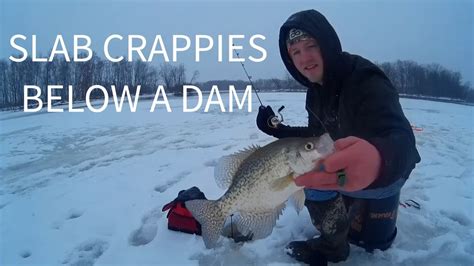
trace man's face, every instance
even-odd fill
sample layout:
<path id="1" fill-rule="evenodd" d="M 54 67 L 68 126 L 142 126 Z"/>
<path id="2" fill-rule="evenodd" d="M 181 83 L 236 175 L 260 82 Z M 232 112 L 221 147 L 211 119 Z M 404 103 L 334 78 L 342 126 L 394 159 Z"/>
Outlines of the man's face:
<path id="1" fill-rule="evenodd" d="M 323 73 L 324 68 L 323 61 L 319 45 L 314 38 L 307 38 L 309 39 L 302 40 L 290 45 L 288 48 L 288 51 L 293 63 L 299 72 L 309 80 L 317 83 L 322 84 L 323 78 Z"/>

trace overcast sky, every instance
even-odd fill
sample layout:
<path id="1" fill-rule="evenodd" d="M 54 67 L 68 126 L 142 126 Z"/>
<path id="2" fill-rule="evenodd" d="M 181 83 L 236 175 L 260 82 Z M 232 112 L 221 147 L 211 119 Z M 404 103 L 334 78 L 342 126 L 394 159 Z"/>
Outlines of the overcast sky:
<path id="1" fill-rule="evenodd" d="M 192 37 L 197 34 L 217 35 L 242 34 L 246 35 L 261 34 L 267 37 L 265 41 L 258 42 L 268 53 L 267 59 L 260 63 L 246 62 L 247 69 L 254 78 L 284 77 L 286 70 L 281 62 L 278 50 L 278 34 L 280 26 L 292 13 L 307 9 L 315 9 L 323 13 L 336 30 L 342 43 L 343 50 L 360 55 L 377 62 L 394 61 L 398 59 L 415 61 L 422 64 L 438 63 L 452 70 L 461 72 L 464 80 L 474 83 L 473 21 L 474 5 L 472 0 L 458 1 L 454 0 L 446 1 L 377 1 L 373 0 L 353 1 L 159 1 L 140 0 L 51 1 L 0 0 L 0 29 L 1 33 L 0 58 L 8 58 L 12 53 L 19 54 L 10 45 L 10 38 L 15 34 L 23 34 L 29 38 L 26 42 L 19 42 L 31 52 L 31 35 L 37 35 L 39 52 L 46 53 L 51 50 L 57 35 L 61 34 L 65 37 L 68 50 L 72 53 L 72 34 L 85 34 L 91 36 L 93 49 L 103 58 L 102 46 L 106 37 L 113 34 L 140 34 L 147 38 L 147 46 L 144 51 L 147 57 L 155 35 L 162 35 L 166 45 L 170 42 L 172 34 L 184 34 Z M 199 70 L 200 74 L 199 81 L 218 79 L 246 79 L 239 63 L 218 63 L 215 51 L 203 55 L 200 63 L 194 62 L 194 52 L 191 50 L 178 56 L 178 63 L 184 63 L 189 71 Z M 261 55 L 247 44 L 241 52 L 242 57 Z M 125 55 L 126 40 L 122 45 L 116 44 L 113 51 Z M 151 64 L 158 64 L 163 61 L 162 57 L 156 56 Z M 171 55 L 171 45 L 167 49 Z"/>

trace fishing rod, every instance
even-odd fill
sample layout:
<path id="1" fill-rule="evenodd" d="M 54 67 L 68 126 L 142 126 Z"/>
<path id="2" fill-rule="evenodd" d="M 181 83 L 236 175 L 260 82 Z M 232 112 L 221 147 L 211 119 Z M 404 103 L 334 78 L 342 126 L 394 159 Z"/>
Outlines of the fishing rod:
<path id="1" fill-rule="evenodd" d="M 284 121 L 284 119 L 281 111 L 286 107 L 282 105 L 277 111 L 280 117 L 274 115 L 269 118 L 269 126 L 275 128 Z M 243 62 L 243 60 L 240 60 L 240 63 L 251 85 L 254 89 L 256 95 L 260 103 L 260 108 L 265 107 L 262 102 L 259 96 L 257 87 L 254 85 L 250 75 L 248 73 Z M 239 60 L 241 58 L 239 54 L 235 49 L 234 52 Z"/>

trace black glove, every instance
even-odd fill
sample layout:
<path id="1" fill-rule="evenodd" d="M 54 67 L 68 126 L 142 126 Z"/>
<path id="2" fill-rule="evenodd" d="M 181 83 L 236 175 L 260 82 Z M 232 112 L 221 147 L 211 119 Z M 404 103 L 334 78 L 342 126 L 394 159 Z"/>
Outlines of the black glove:
<path id="1" fill-rule="evenodd" d="M 271 122 L 271 118 L 275 116 L 274 112 L 270 106 L 260 106 L 256 121 L 258 128 L 265 133 L 280 139 L 280 138 L 295 137 L 305 137 L 318 136 L 313 130 L 308 127 L 293 127 L 279 123 L 276 127 L 272 126 Z"/>
<path id="2" fill-rule="evenodd" d="M 271 124 L 271 118 L 275 116 L 274 112 L 270 106 L 260 106 L 256 121 L 258 128 L 265 133 L 273 136 L 277 130 L 277 128 L 273 127 Z"/>

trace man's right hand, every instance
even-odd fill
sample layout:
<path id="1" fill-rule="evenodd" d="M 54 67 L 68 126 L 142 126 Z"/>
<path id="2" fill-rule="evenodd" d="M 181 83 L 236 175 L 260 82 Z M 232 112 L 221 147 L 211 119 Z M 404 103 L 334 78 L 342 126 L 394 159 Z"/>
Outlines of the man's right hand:
<path id="1" fill-rule="evenodd" d="M 262 106 L 259 107 L 259 110 L 256 121 L 258 128 L 265 133 L 273 136 L 277 128 L 272 126 L 271 122 L 271 118 L 275 116 L 274 112 L 270 106 L 266 106 L 266 107 L 262 105 Z"/>

